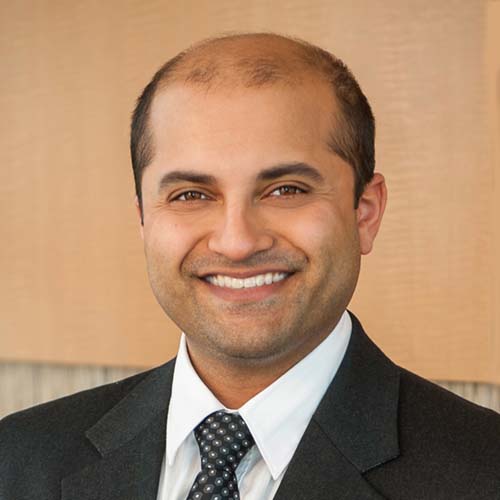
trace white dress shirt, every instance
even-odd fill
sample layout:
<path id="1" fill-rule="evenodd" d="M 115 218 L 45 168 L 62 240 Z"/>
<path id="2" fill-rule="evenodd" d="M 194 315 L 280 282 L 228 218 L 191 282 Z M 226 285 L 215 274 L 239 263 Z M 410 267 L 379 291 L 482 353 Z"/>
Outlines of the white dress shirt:
<path id="1" fill-rule="evenodd" d="M 337 325 L 327 338 L 310 353 L 273 383 L 236 410 L 226 409 L 201 380 L 192 366 L 186 347 L 185 335 L 181 336 L 179 350 L 175 367 L 166 430 L 166 449 L 161 472 L 157 500 L 185 500 L 197 474 L 201 470 L 199 449 L 192 430 L 209 414 L 220 409 L 231 412 L 238 412 L 245 421 L 256 443 L 245 456 L 236 470 L 239 491 L 241 500 L 265 500 L 273 498 L 296 449 L 316 408 L 334 377 L 343 358 L 351 335 L 352 324 L 349 314 L 345 311 Z"/>

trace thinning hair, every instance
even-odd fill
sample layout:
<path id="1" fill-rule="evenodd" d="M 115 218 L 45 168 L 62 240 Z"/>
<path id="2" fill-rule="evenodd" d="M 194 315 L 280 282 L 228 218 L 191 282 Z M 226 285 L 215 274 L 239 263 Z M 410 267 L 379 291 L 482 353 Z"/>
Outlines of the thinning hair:
<path id="1" fill-rule="evenodd" d="M 156 94 L 171 83 L 180 83 L 205 88 L 209 90 L 229 86 L 249 88 L 259 88 L 283 83 L 289 85 L 300 85 L 305 77 L 318 77 L 329 84 L 338 107 L 332 118 L 332 129 L 328 139 L 328 147 L 354 169 L 355 185 L 353 196 L 355 209 L 366 185 L 373 177 L 375 162 L 374 146 L 375 132 L 375 120 L 369 103 L 352 73 L 342 61 L 326 50 L 301 40 L 271 33 L 249 33 L 224 36 L 204 40 L 192 46 L 169 60 L 156 72 L 139 97 L 132 115 L 130 148 L 136 193 L 142 215 L 142 192 L 141 188 L 143 171 L 154 158 L 154 143 L 150 123 L 151 107 Z"/>

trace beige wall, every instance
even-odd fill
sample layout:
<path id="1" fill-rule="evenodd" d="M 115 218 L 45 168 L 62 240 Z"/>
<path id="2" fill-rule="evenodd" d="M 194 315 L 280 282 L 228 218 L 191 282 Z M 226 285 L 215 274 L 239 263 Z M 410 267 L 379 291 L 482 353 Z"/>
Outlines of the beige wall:
<path id="1" fill-rule="evenodd" d="M 228 30 L 272 30 L 299 36 L 328 48 L 348 62 L 372 103 L 378 121 L 377 166 L 388 178 L 390 201 L 375 252 L 365 260 L 357 294 L 351 306 L 371 334 L 396 361 L 431 379 L 500 382 L 499 189 L 499 2 L 458 0 L 303 0 L 274 2 L 233 0 L 152 2 L 145 0 L 64 2 L 27 0 L 0 4 L 0 50 L 3 72 L 0 82 L 0 141 L 0 235 L 0 358 L 15 360 L 120 366 L 149 366 L 170 358 L 176 349 L 177 332 L 155 303 L 147 283 L 135 211 L 127 142 L 129 117 L 135 98 L 158 65 L 194 40 Z"/>
<path id="2" fill-rule="evenodd" d="M 493 172 L 494 197 L 492 201 L 493 227 L 494 236 L 493 243 L 493 255 L 496 263 L 492 278 L 492 290 L 494 313 L 493 322 L 491 326 L 492 349 L 495 354 L 494 364 L 497 375 L 500 370 L 500 261 L 500 150 L 500 1 L 489 2 L 487 6 L 486 45 L 486 77 L 488 85 L 487 104 L 489 124 L 489 154 Z M 496 381 L 500 381 L 500 376 L 496 376 Z"/>

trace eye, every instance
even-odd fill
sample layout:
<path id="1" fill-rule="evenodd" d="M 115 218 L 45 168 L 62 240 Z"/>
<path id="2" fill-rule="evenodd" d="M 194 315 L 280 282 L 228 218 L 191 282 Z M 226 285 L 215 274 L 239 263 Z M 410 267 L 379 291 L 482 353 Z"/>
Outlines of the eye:
<path id="1" fill-rule="evenodd" d="M 186 191 L 176 196 L 171 200 L 173 201 L 192 201 L 209 200 L 208 196 L 201 192 L 200 191 L 190 190 L 191 191 Z"/>
<path id="2" fill-rule="evenodd" d="M 283 185 L 276 188 L 268 194 L 271 196 L 291 196 L 304 193 L 306 192 L 305 190 L 297 186 L 291 185 Z"/>

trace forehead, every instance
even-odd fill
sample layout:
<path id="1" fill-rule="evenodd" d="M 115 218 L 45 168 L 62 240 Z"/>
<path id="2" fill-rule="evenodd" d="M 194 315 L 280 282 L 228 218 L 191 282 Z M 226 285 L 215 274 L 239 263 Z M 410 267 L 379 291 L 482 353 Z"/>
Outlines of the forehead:
<path id="1" fill-rule="evenodd" d="M 154 146 L 155 159 L 160 156 L 179 158 L 203 154 L 207 161 L 207 155 L 228 156 L 235 152 L 247 154 L 251 151 L 281 149 L 286 148 L 304 150 L 327 148 L 335 117 L 335 102 L 330 88 L 323 82 L 310 80 L 300 85 L 279 84 L 261 88 L 247 88 L 237 87 L 212 89 L 208 90 L 189 85 L 173 84 L 161 90 L 154 98 L 150 118 L 150 124 Z"/>

